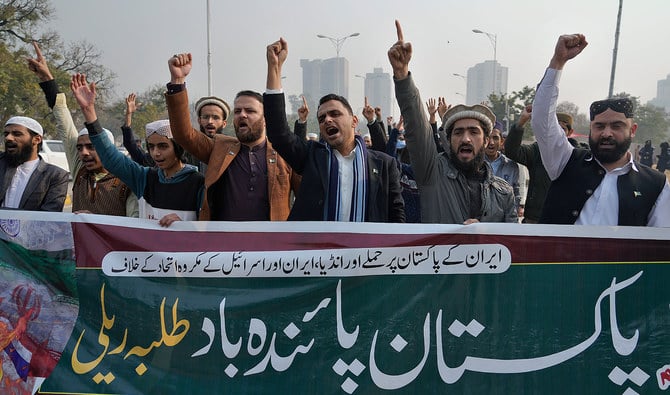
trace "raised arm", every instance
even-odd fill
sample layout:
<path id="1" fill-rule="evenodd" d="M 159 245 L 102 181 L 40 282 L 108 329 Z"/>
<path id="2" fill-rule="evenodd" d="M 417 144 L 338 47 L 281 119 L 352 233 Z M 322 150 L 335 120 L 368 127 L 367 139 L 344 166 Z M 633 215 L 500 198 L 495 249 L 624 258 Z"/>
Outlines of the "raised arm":
<path id="1" fill-rule="evenodd" d="M 306 140 L 307 130 L 307 120 L 309 112 L 309 108 L 305 96 L 301 96 L 302 100 L 302 106 L 298 108 L 297 113 L 298 111 L 298 118 L 295 123 L 294 128 L 294 132 L 301 140 Z"/>
<path id="2" fill-rule="evenodd" d="M 396 28 L 398 40 L 391 47 L 388 52 L 389 61 L 393 70 L 396 98 L 400 108 L 400 112 L 403 116 L 406 131 L 405 136 L 412 166 L 415 174 L 415 179 L 419 185 L 434 185 L 437 181 L 437 155 L 435 151 L 434 135 L 425 113 L 419 92 L 409 72 L 409 64 L 412 54 L 412 47 L 410 43 L 404 41 L 404 36 L 400 24 L 396 19 Z"/>
<path id="3" fill-rule="evenodd" d="M 562 69 L 569 60 L 581 53 L 588 44 L 583 34 L 573 34 L 560 36 L 555 47 L 553 56 L 543 78 L 537 88 L 533 106 L 533 115 L 531 122 L 540 150 L 543 163 L 551 180 L 558 178 L 565 167 L 572 153 L 573 147 L 568 141 L 556 117 L 556 106 L 558 98 L 558 85 Z"/>
<path id="4" fill-rule="evenodd" d="M 141 165 L 148 165 L 145 163 L 147 156 L 146 152 L 135 143 L 135 136 L 131 126 L 133 113 L 137 110 L 136 97 L 136 93 L 130 93 L 126 99 L 125 123 L 122 127 L 123 145 L 126 149 L 134 161 Z"/>
<path id="5" fill-rule="evenodd" d="M 267 46 L 266 51 L 267 65 L 268 65 L 267 69 L 266 90 L 278 90 L 282 89 L 281 80 L 281 73 L 282 67 L 288 55 L 288 46 L 286 40 L 280 38 L 279 40 Z"/>
<path id="6" fill-rule="evenodd" d="M 65 94 L 58 92 L 58 87 L 37 42 L 33 41 L 33 46 L 37 57 L 27 59 L 29 69 L 37 76 L 40 81 L 40 86 L 44 93 L 48 106 L 52 109 L 56 124 L 57 138 L 63 141 L 64 147 L 69 168 L 72 178 L 76 176 L 82 164 L 78 154 L 76 146 L 78 135 L 77 129 L 72 118 L 71 112 L 67 106 Z"/>
<path id="7" fill-rule="evenodd" d="M 132 190 L 138 198 L 142 197 L 146 183 L 146 172 L 149 168 L 144 168 L 121 153 L 106 136 L 97 118 L 95 108 L 96 92 L 95 83 L 87 83 L 85 75 L 81 74 L 74 74 L 71 79 L 71 89 L 75 98 L 79 104 L 84 116 L 91 141 L 93 143 L 103 165 L 107 170 L 116 176 Z"/>
<path id="8" fill-rule="evenodd" d="M 511 125 L 508 135 L 505 139 L 504 145 L 505 151 L 505 155 L 516 162 L 526 166 L 531 166 L 534 158 L 533 151 L 530 146 L 525 146 L 521 144 L 523 138 L 525 125 L 530 120 L 532 111 L 532 105 L 527 105 L 524 108 L 517 122 Z"/>
<path id="9" fill-rule="evenodd" d="M 188 95 L 185 86 L 185 81 L 192 68 L 192 56 L 189 52 L 173 55 L 168 61 L 168 66 L 171 78 L 168 87 L 168 91 L 165 95 L 172 134 L 175 139 L 185 150 L 204 163 L 209 163 L 209 159 L 214 146 L 214 139 L 213 139 L 193 128 L 190 115 Z"/>

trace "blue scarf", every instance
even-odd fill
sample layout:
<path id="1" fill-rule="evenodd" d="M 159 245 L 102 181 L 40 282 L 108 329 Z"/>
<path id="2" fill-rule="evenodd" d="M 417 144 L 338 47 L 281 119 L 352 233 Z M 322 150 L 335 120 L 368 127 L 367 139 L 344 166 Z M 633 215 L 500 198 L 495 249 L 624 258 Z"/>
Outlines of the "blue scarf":
<path id="1" fill-rule="evenodd" d="M 350 222 L 364 222 L 365 220 L 367 197 L 367 183 L 368 179 L 367 166 L 367 150 L 364 141 L 361 136 L 355 135 L 355 156 L 353 164 L 353 187 L 351 196 L 341 196 L 340 182 L 339 177 L 339 165 L 333 149 L 328 145 L 326 145 L 329 154 L 328 168 L 329 166 L 329 176 L 328 189 L 326 192 L 326 203 L 324 209 L 324 220 L 329 221 L 338 221 L 340 212 L 342 208 L 342 199 L 352 198 L 352 202 L 349 219 Z"/>

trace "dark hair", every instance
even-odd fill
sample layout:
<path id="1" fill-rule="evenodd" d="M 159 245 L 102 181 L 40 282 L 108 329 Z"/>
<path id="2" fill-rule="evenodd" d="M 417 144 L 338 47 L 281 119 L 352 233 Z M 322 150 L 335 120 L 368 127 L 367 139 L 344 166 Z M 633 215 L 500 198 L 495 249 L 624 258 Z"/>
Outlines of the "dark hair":
<path id="1" fill-rule="evenodd" d="M 183 163 L 187 163 L 186 159 L 184 155 L 185 153 L 185 149 L 179 144 L 178 144 L 174 138 L 173 138 L 168 139 L 172 142 L 174 150 L 176 157 Z"/>
<path id="2" fill-rule="evenodd" d="M 38 154 L 41 151 L 44 139 L 43 136 L 42 136 L 35 132 L 29 129 L 28 130 L 28 131 L 31 137 L 31 139 L 36 136 L 41 136 L 42 138 L 40 142 L 37 147 Z"/>
<path id="3" fill-rule="evenodd" d="M 353 111 L 351 106 L 345 97 L 335 94 L 328 94 L 324 96 L 319 100 L 319 107 L 326 102 L 334 100 L 340 102 L 347 108 L 349 115 L 353 115 Z"/>
<path id="4" fill-rule="evenodd" d="M 263 104 L 263 96 L 259 93 L 255 91 L 249 90 L 244 90 L 237 93 L 234 100 L 236 100 L 240 97 L 245 96 L 254 98 L 262 104 Z"/>

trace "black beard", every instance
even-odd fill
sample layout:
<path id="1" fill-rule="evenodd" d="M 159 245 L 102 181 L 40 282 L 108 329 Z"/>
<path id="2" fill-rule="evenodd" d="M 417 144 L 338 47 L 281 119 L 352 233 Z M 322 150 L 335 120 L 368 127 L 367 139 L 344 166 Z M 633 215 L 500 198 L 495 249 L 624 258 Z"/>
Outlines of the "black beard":
<path id="1" fill-rule="evenodd" d="M 461 162 L 457 157 L 455 152 L 450 151 L 449 159 L 454 166 L 460 171 L 464 173 L 466 177 L 470 177 L 478 175 L 482 173 L 482 167 L 484 163 L 484 151 L 482 148 L 479 153 L 475 155 L 474 159 L 468 162 Z"/>
<path id="2" fill-rule="evenodd" d="M 599 161 L 604 164 L 614 163 L 623 157 L 630 147 L 632 142 L 632 137 L 630 136 L 622 141 L 624 142 L 619 143 L 612 138 L 608 139 L 602 139 L 598 141 L 594 141 L 590 136 L 589 138 L 589 144 L 591 151 L 595 158 Z M 600 150 L 598 145 L 602 141 L 610 141 L 615 144 L 615 148 L 612 150 Z"/>
<path id="3" fill-rule="evenodd" d="M 201 132 L 209 137 L 214 138 L 214 135 L 210 135 L 203 126 L 200 126 L 200 130 Z M 224 128 L 218 128 L 215 132 L 214 134 L 222 134 Z"/>
<path id="4" fill-rule="evenodd" d="M 33 148 L 32 145 L 24 145 L 20 150 L 13 153 L 5 153 L 9 167 L 17 167 L 22 164 L 30 160 L 32 153 Z"/>

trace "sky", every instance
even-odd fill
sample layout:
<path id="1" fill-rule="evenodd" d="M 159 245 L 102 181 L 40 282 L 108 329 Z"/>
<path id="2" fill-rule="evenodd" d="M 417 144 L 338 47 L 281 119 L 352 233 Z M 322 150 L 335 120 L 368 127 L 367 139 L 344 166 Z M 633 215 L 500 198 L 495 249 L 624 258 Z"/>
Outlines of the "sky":
<path id="1" fill-rule="evenodd" d="M 341 53 L 350 63 L 350 83 L 349 100 L 358 114 L 363 106 L 363 80 L 353 76 L 372 72 L 376 66 L 391 72 L 386 52 L 397 39 L 394 20 L 401 22 L 406 40 L 412 43 L 414 49 L 410 69 L 423 98 L 444 96 L 448 103 L 457 104 L 465 99 L 456 92 L 466 93 L 465 80 L 452 74 L 467 74 L 468 67 L 493 58 L 493 46 L 485 35 L 471 32 L 477 29 L 497 35 L 497 61 L 509 69 L 508 91 L 538 84 L 548 64 L 558 37 L 567 33 L 584 33 L 589 44 L 585 51 L 566 65 L 561 80 L 559 101 L 572 101 L 585 114 L 591 102 L 606 97 L 608 93 L 619 0 L 613 0 L 475 0 L 461 1 L 449 0 L 377 1 L 341 0 L 330 2 L 297 0 L 281 1 L 258 0 L 232 1 L 210 0 L 212 67 L 212 94 L 231 102 L 236 92 L 246 89 L 264 92 L 266 71 L 265 47 L 280 37 L 287 39 L 289 52 L 283 71 L 284 92 L 299 95 L 302 91 L 301 58 L 314 59 L 335 57 L 335 48 L 329 40 L 316 38 L 317 34 L 338 38 L 354 33 L 361 33 L 343 43 Z M 57 31 L 66 42 L 85 40 L 94 44 L 102 54 L 102 62 L 116 74 L 115 93 L 118 98 L 170 81 L 167 61 L 174 53 L 191 52 L 195 63 L 186 83 L 191 101 L 208 94 L 206 0 L 125 0 L 103 1 L 79 0 L 51 0 L 56 15 L 48 27 Z M 657 81 L 670 75 L 670 52 L 667 47 L 670 0 L 625 0 L 623 7 L 614 92 L 625 92 L 640 97 L 643 104 L 656 97 Z M 397 104 L 393 115 L 398 116 Z"/>

